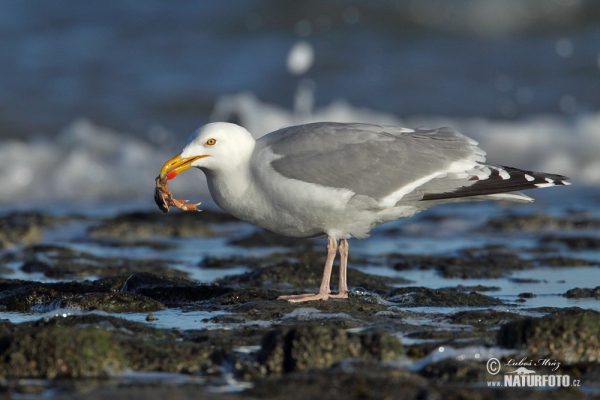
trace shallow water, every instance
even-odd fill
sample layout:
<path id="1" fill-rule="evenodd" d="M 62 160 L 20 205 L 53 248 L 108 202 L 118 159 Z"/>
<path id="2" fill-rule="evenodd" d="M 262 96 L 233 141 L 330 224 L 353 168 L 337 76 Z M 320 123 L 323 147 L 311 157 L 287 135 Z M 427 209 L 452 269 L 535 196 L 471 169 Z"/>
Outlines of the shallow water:
<path id="1" fill-rule="evenodd" d="M 516 308 L 551 307 L 579 307 L 600 310 L 600 301 L 593 298 L 581 299 L 569 299 L 562 296 L 567 290 L 577 287 L 596 287 L 600 282 L 600 249 L 568 249 L 559 245 L 545 246 L 540 254 L 591 260 L 599 265 L 582 267 L 538 267 L 527 270 L 509 272 L 505 277 L 494 279 L 447 279 L 434 270 L 394 270 L 381 256 L 392 253 L 435 255 L 451 255 L 462 249 L 498 245 L 505 245 L 525 260 L 538 251 L 540 236 L 547 233 L 599 237 L 600 232 L 596 230 L 556 232 L 519 232 L 515 231 L 499 232 L 486 230 L 483 226 L 489 218 L 510 215 L 516 217 L 532 213 L 567 216 L 574 212 L 583 213 L 591 217 L 597 217 L 596 199 L 600 192 L 595 189 L 556 189 L 557 196 L 553 196 L 553 189 L 535 192 L 538 201 L 531 205 L 500 205 L 492 203 L 469 203 L 440 206 L 424 212 L 412 218 L 396 221 L 377 228 L 368 240 L 350 240 L 351 255 L 366 259 L 368 264 L 350 265 L 366 273 L 408 279 L 412 283 L 398 286 L 423 286 L 434 289 L 459 285 L 468 286 L 479 285 L 500 287 L 500 290 L 484 293 L 514 304 Z M 206 238 L 150 238 L 147 245 L 127 245 L 126 241 L 117 246 L 107 245 L 104 241 L 85 240 L 86 230 L 101 220 L 92 214 L 99 210 L 91 208 L 86 217 L 46 230 L 41 243 L 60 245 L 97 256 L 144 260 L 167 260 L 169 266 L 186 273 L 192 279 L 205 283 L 213 282 L 226 276 L 240 274 L 249 270 L 242 260 L 235 268 L 209 269 L 199 267 L 199 263 L 206 257 L 226 257 L 239 254 L 240 259 L 264 256 L 274 252 L 285 252 L 286 248 L 266 248 L 262 247 L 240 248 L 229 244 L 230 238 L 247 236 L 257 228 L 243 223 L 226 224 L 217 228 L 218 236 Z M 194 326 L 205 326 L 196 321 L 207 316 L 169 310 L 157 313 L 156 327 L 190 329 Z M 7 278 L 46 281 L 57 281 L 37 273 L 26 273 L 20 270 L 21 261 L 13 261 L 5 264 L 15 272 L 3 276 Z M 43 315 L 0 312 L 0 317 L 15 321 L 32 320 Z M 449 313 L 457 309 L 429 307 L 423 311 Z M 314 245 L 325 253 L 325 239 L 316 239 Z M 515 303 L 520 293 L 532 293 L 534 297 Z M 146 314 L 125 316 L 133 320 L 144 320 Z M 168 245 L 164 248 L 152 248 L 152 242 Z M 72 208 L 71 213 L 83 211 Z M 119 210 L 111 208 L 110 215 Z"/>

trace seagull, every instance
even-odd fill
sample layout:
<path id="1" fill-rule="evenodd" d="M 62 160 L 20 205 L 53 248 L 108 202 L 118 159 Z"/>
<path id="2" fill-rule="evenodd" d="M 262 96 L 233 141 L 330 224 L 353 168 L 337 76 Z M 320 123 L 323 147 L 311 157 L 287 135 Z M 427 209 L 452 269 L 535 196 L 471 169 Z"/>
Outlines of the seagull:
<path id="1" fill-rule="evenodd" d="M 485 164 L 485 152 L 478 147 L 476 141 L 447 127 L 435 129 L 413 129 L 369 124 L 320 122 L 282 128 L 256 140 L 245 128 L 232 123 L 214 122 L 203 126 L 192 133 L 181 153 L 165 163 L 157 180 L 165 181 L 194 166 L 204 172 L 212 198 L 221 209 L 240 219 L 282 235 L 303 238 L 327 237 L 327 254 L 322 281 L 317 293 L 282 295 L 279 299 L 295 302 L 349 297 L 346 276 L 349 238 L 365 239 L 375 226 L 401 218 L 408 217 L 436 205 L 454 202 L 493 200 L 530 202 L 534 199 L 515 191 L 571 184 L 565 176 L 523 170 L 510 167 Z M 337 251 L 340 256 L 338 293 L 330 293 L 330 277 Z M 181 209 L 196 209 L 193 205 Z"/>

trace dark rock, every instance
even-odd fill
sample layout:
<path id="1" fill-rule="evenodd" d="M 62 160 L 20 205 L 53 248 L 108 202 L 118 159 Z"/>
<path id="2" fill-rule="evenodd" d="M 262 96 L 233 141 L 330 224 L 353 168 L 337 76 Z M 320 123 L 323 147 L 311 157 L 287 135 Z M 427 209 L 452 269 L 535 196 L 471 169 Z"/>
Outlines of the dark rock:
<path id="1" fill-rule="evenodd" d="M 534 284 L 542 282 L 541 280 L 530 278 L 509 278 L 509 281 L 514 283 L 521 284 Z"/>
<path id="2" fill-rule="evenodd" d="M 281 294 L 280 292 L 268 289 L 254 288 L 242 288 L 231 291 L 214 298 L 211 302 L 212 304 L 227 305 L 235 305 L 251 303 L 260 300 L 270 300 L 268 301 L 276 300 Z"/>
<path id="3" fill-rule="evenodd" d="M 224 286 L 199 284 L 193 281 L 181 278 L 171 277 L 162 277 L 146 273 L 138 273 L 130 276 L 126 281 L 121 290 L 124 293 L 133 293 L 140 294 L 168 305 L 188 304 L 211 299 L 232 291 L 232 289 Z"/>
<path id="4" fill-rule="evenodd" d="M 568 290 L 563 296 L 569 298 L 593 298 L 600 299 L 600 286 L 594 288 L 576 288 Z"/>
<path id="5" fill-rule="evenodd" d="M 57 225 L 62 219 L 39 213 L 14 213 L 0 217 L 0 250 L 6 248 L 12 247 L 18 244 L 29 244 L 42 238 L 42 228 Z"/>
<path id="6" fill-rule="evenodd" d="M 559 256 L 554 256 L 552 257 L 538 258 L 534 261 L 538 264 L 542 266 L 561 267 L 573 267 L 590 266 L 599 265 L 599 262 L 590 260 L 574 258 L 570 258 Z"/>
<path id="7" fill-rule="evenodd" d="M 232 256 L 228 257 L 214 256 L 207 256 L 197 265 L 201 268 L 212 269 L 230 269 L 235 268 L 246 265 L 249 263 L 253 263 L 253 260 L 242 256 Z"/>
<path id="8" fill-rule="evenodd" d="M 401 255 L 394 265 L 394 269 L 398 270 L 413 269 L 417 268 L 422 269 L 434 269 L 440 272 L 442 276 L 449 278 L 474 279 L 487 278 L 497 278 L 505 276 L 512 270 L 521 270 L 530 269 L 535 266 L 529 261 L 521 258 L 515 254 L 509 249 L 499 246 L 491 246 L 483 248 L 465 249 L 460 251 L 458 255 L 453 257 L 420 255 Z"/>
<path id="9" fill-rule="evenodd" d="M 81 282 L 95 286 L 98 292 L 121 292 L 127 280 L 131 275 L 117 275 L 109 277 L 102 278 L 92 281 L 86 280 Z"/>
<path id="10" fill-rule="evenodd" d="M 253 399 L 271 399 L 276 400 L 293 399 L 321 399 L 325 398 L 334 399 L 372 399 L 376 400 L 393 399 L 433 399 L 444 398 L 439 390 L 434 388 L 426 379 L 416 374 L 391 368 L 384 368 L 369 362 L 344 363 L 327 370 L 317 370 L 290 374 L 258 380 L 257 384 L 251 389 L 245 391 L 244 395 L 249 396 Z M 446 395 L 449 390 L 445 390 Z"/>
<path id="11" fill-rule="evenodd" d="M 519 349 L 525 349 L 528 355 L 549 359 L 559 360 L 567 363 L 586 362 L 597 362 L 600 358 L 600 312 L 592 310 L 583 310 L 579 308 L 568 308 L 560 310 L 541 318 L 530 318 L 509 323 L 503 326 L 498 333 L 498 344 L 505 347 Z"/>
<path id="12" fill-rule="evenodd" d="M 115 339 L 113 333 L 106 330 L 86 327 L 76 328 L 57 326 L 50 326 L 39 329 L 30 326 L 20 326 L 15 334 L 2 337 L 3 347 L 0 356 L 0 375 L 7 377 L 24 378 L 80 378 L 107 377 L 111 372 L 121 370 L 126 366 L 122 350 Z"/>
<path id="13" fill-rule="evenodd" d="M 293 263 L 285 261 L 275 265 L 239 275 L 224 277 L 217 282 L 227 286 L 238 285 L 248 287 L 271 287 L 286 288 L 293 287 L 305 290 L 316 290 L 319 286 L 322 280 L 323 272 L 323 264 L 317 263 L 308 264 L 304 263 Z M 388 285 L 396 283 L 403 283 L 402 279 L 372 275 L 363 273 L 350 267 L 347 272 L 347 279 L 350 286 L 355 287 L 362 287 L 370 291 L 386 291 L 390 289 Z M 337 281 L 338 268 L 334 268 L 331 280 L 335 285 Z"/>
<path id="14" fill-rule="evenodd" d="M 518 297 L 523 299 L 528 298 L 533 298 L 537 297 L 537 295 L 533 293 L 529 292 L 519 293 Z"/>
<path id="15" fill-rule="evenodd" d="M 161 303 L 142 295 L 126 293 L 92 293 L 84 295 L 49 302 L 41 304 L 35 307 L 36 311 L 45 312 L 60 308 L 86 310 L 84 311 L 99 310 L 113 313 L 132 312 L 140 312 L 157 311 L 165 309 L 165 306 Z"/>
<path id="16" fill-rule="evenodd" d="M 349 358 L 357 358 L 367 360 L 392 361 L 404 353 L 401 343 L 395 336 L 384 333 L 367 333 L 353 334 L 330 325 L 308 325 L 287 329 L 271 331 L 265 335 L 258 357 L 259 362 L 267 373 L 277 374 L 295 371 L 305 371 L 313 368 L 326 369 L 336 362 Z"/>
<path id="17" fill-rule="evenodd" d="M 496 291 L 500 291 L 501 289 L 500 287 L 494 286 L 475 285 L 471 286 L 458 285 L 456 286 L 440 288 L 439 290 L 449 290 L 465 292 L 481 292 Z"/>
<path id="18" fill-rule="evenodd" d="M 140 288 L 135 292 L 170 306 L 190 304 L 211 299 L 233 291 L 231 288 L 217 285 L 211 285 L 200 284 L 193 286 L 174 286 L 166 287 Z"/>
<path id="19" fill-rule="evenodd" d="M 486 307 L 504 304 L 501 300 L 480 294 L 476 292 L 466 293 L 460 291 L 432 289 L 424 287 L 403 287 L 394 289 L 390 292 L 388 300 L 392 302 L 401 304 L 402 306 L 413 307 Z"/>
<path id="20" fill-rule="evenodd" d="M 4 306 L 9 311 L 29 311 L 34 306 L 50 302 L 69 298 L 99 291 L 96 287 L 86 283 L 72 282 L 45 283 L 29 281 L 16 281 L 13 285 L 9 280 L 5 280 L 1 285 L 8 289 L 3 289 L 0 293 L 0 305 Z"/>
<path id="21" fill-rule="evenodd" d="M 143 272 L 137 272 L 128 276 L 121 288 L 120 291 L 124 293 L 138 293 L 138 289 L 144 289 L 157 287 L 174 286 L 192 286 L 197 285 L 197 282 L 182 277 L 172 276 L 162 276 L 151 273 Z"/>
<path id="22" fill-rule="evenodd" d="M 595 237 L 583 236 L 578 236 L 560 237 L 553 235 L 543 236 L 542 241 L 544 243 L 560 243 L 566 245 L 568 248 L 577 250 L 590 249 L 600 249 L 600 238 Z"/>
<path id="23" fill-rule="evenodd" d="M 369 301 L 360 297 L 352 297 L 348 299 L 331 299 L 327 301 L 310 302 L 310 310 L 305 318 L 302 314 L 296 314 L 296 318 L 290 318 L 288 315 L 298 309 L 300 305 L 281 300 L 276 301 L 270 300 L 258 300 L 235 304 L 234 307 L 228 308 L 231 313 L 242 314 L 249 320 L 270 320 L 279 319 L 279 323 L 286 324 L 286 323 L 295 324 L 299 321 L 312 321 L 321 316 L 321 318 L 338 325 L 338 327 L 351 328 L 359 326 L 369 326 L 371 322 L 369 316 L 387 310 L 388 306 Z M 400 317 L 397 313 L 390 312 L 390 314 Z M 286 317 L 284 321 L 279 318 Z M 367 320 L 363 324 L 362 320 Z M 267 295 L 268 291 L 263 294 Z M 226 299 L 229 295 L 224 296 Z"/>
<path id="24" fill-rule="evenodd" d="M 132 322 L 122 319 L 91 314 L 89 315 L 52 318 L 17 325 L 12 332 L 4 334 L 0 339 L 0 376 L 11 378 L 102 378 L 123 370 L 186 373 L 196 373 L 211 366 L 214 350 L 205 344 L 182 340 L 175 332 L 151 328 L 145 324 Z"/>
<path id="25" fill-rule="evenodd" d="M 525 316 L 515 313 L 492 310 L 469 310 L 467 311 L 462 311 L 449 315 L 448 318 L 452 323 L 470 325 L 474 326 L 475 328 L 482 327 L 489 328 L 487 327 L 499 326 L 514 321 L 525 319 Z"/>

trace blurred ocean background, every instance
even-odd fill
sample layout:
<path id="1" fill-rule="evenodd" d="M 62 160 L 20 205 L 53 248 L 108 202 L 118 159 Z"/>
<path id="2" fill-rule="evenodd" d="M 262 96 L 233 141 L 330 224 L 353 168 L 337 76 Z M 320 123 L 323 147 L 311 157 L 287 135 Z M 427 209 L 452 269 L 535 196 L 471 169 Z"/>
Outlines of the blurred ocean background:
<path id="1" fill-rule="evenodd" d="M 600 187 L 600 2 L 595 0 L 456 0 L 347 1 L 323 0 L 291 1 L 269 0 L 187 1 L 21 1 L 0 0 L 0 205 L 3 209 L 56 204 L 80 205 L 102 202 L 153 206 L 153 181 L 163 163 L 180 151 L 191 131 L 210 121 L 231 121 L 245 126 L 257 137 L 283 126 L 314 121 L 351 121 L 408 126 L 450 126 L 478 140 L 491 162 L 567 175 L 579 186 Z M 171 187 L 177 196 L 198 200 L 209 199 L 201 172 L 195 170 L 178 178 Z"/>

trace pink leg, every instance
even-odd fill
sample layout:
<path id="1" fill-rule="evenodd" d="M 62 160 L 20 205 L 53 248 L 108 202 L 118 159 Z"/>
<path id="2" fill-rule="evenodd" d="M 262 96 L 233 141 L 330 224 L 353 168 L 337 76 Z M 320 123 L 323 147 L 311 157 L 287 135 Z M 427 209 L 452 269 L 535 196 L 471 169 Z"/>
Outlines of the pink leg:
<path id="1" fill-rule="evenodd" d="M 279 296 L 278 299 L 282 300 L 286 300 L 290 302 L 300 302 L 316 300 L 327 300 L 330 296 L 330 281 L 333 264 L 338 246 L 336 240 L 328 236 L 327 253 L 327 259 L 325 265 L 322 282 L 320 286 L 319 290 L 316 294 L 308 293 L 310 294 L 290 295 Z"/>
<path id="2" fill-rule="evenodd" d="M 339 283 L 338 294 L 330 294 L 330 298 L 348 298 L 348 292 L 346 276 L 347 272 L 347 261 L 348 257 L 349 247 L 348 243 L 346 239 L 342 239 L 339 244 L 340 262 L 339 279 Z"/>

